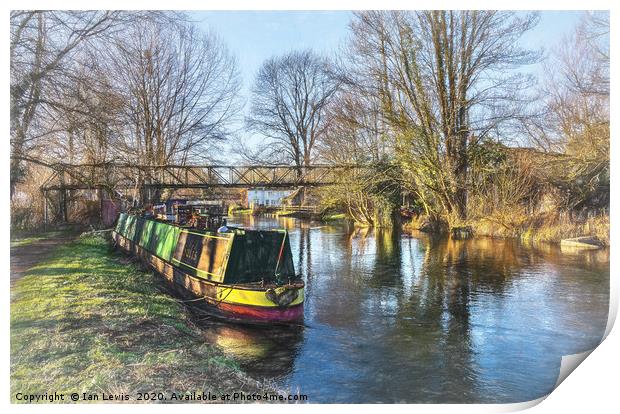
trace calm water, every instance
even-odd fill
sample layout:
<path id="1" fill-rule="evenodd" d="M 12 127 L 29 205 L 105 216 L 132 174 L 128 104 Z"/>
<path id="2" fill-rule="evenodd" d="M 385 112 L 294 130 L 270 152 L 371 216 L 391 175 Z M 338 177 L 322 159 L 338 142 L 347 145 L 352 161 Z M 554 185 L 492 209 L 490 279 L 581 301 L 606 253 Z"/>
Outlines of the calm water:
<path id="1" fill-rule="evenodd" d="M 513 241 L 485 239 L 455 241 L 418 234 L 353 229 L 343 225 L 326 225 L 295 220 L 244 217 L 231 220 L 231 224 L 260 228 L 289 228 L 296 270 L 306 281 L 305 327 L 260 329 L 215 322 L 205 323 L 205 337 L 238 360 L 244 369 L 256 377 L 269 379 L 283 389 L 308 394 L 310 402 L 519 402 L 541 397 L 552 389 L 558 375 L 561 356 L 591 349 L 600 341 L 606 326 L 609 295 L 609 259 L 607 251 L 578 253 L 562 252 L 558 247 L 526 248 Z"/>

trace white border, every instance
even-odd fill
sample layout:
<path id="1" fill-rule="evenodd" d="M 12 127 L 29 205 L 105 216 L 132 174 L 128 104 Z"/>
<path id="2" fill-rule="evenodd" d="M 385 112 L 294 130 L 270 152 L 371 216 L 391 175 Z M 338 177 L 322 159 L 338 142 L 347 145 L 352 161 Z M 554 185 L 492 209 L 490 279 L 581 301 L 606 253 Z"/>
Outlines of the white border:
<path id="1" fill-rule="evenodd" d="M 617 382 L 619 341 L 617 332 L 613 332 L 598 349 L 541 404 L 536 405 L 545 398 L 526 403 L 498 405 L 390 405 L 379 407 L 372 405 L 337 405 L 318 407 L 314 405 L 300 405 L 293 407 L 282 405 L 223 405 L 206 407 L 202 405 L 165 406 L 151 405 L 140 406 L 128 405 L 90 405 L 87 409 L 94 412 L 109 412 L 111 408 L 115 411 L 160 413 L 170 410 L 188 412 L 241 412 L 250 410 L 254 413 L 288 412 L 292 409 L 302 412 L 313 412 L 317 409 L 344 412 L 373 412 L 377 409 L 403 413 L 418 410 L 425 412 L 452 412 L 467 413 L 516 411 L 537 405 L 533 411 L 543 413 L 559 411 L 571 413 L 591 410 L 607 412 L 612 407 L 617 407 L 616 386 Z M 581 10 L 586 6 L 590 9 L 611 9 L 612 28 L 611 33 L 612 56 L 619 56 L 618 45 L 615 27 L 616 15 L 614 3 L 610 1 L 592 0 L 587 2 L 570 0 L 560 2 L 526 0 L 518 1 L 477 0 L 473 1 L 437 0 L 400 1 L 392 0 L 375 1 L 365 0 L 329 0 L 301 1 L 265 0 L 260 2 L 229 0 L 225 2 L 180 0 L 172 2 L 154 1 L 93 1 L 61 0 L 52 2 L 26 0 L 22 1 L 9 0 L 1 24 L 5 38 L 1 46 L 4 67 L 2 84 L 5 98 L 1 103 L 5 136 L 4 145 L 8 145 L 9 121 L 9 102 L 8 25 L 10 9 L 99 9 L 242 10 L 276 9 L 293 10 L 407 9 L 462 9 Z M 9 202 L 8 177 L 9 151 L 4 150 L 2 156 L 5 167 L 3 195 L 5 202 L 0 203 L 0 216 L 3 221 L 6 234 L 2 240 L 2 263 L 5 270 L 7 291 L 3 297 L 2 340 L 1 345 L 4 357 L 2 384 L 4 392 L 3 402 L 9 410 L 16 412 L 48 411 L 53 412 L 83 412 L 86 405 L 49 405 L 36 407 L 29 405 L 10 405 L 9 386 L 9 292 L 8 288 L 9 260 Z M 610 333 L 618 309 L 618 267 L 614 259 L 620 242 L 617 229 L 612 226 L 611 243 L 611 281 L 610 316 L 607 327 L 606 336 Z M 617 107 L 618 88 L 615 79 L 617 65 L 612 59 L 612 109 Z M 613 223 L 617 214 L 618 200 L 616 193 L 611 193 L 611 210 Z M 618 144 L 612 139 L 612 160 L 618 160 Z M 612 162 L 612 184 L 618 177 L 616 163 Z M 615 120 L 612 120 L 612 138 L 616 135 Z"/>

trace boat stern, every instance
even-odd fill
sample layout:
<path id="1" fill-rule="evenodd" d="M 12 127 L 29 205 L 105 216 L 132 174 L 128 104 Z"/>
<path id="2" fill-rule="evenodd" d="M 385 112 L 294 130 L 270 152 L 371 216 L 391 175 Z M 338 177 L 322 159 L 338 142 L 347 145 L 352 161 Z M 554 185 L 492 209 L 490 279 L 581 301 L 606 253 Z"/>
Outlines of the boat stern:
<path id="1" fill-rule="evenodd" d="M 260 289 L 235 286 L 219 286 L 217 296 L 218 300 L 217 308 L 229 318 L 255 323 L 293 323 L 301 321 L 303 317 L 304 287 L 302 282 L 278 287 L 258 288 Z"/>

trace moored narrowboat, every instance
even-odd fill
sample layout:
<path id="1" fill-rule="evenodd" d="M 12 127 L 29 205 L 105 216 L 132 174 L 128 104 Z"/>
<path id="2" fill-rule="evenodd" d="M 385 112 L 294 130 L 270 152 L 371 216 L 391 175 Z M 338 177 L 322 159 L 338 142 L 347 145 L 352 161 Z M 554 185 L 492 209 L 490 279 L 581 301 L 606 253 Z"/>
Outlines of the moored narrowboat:
<path id="1" fill-rule="evenodd" d="M 122 251 L 136 256 L 162 276 L 182 295 L 191 297 L 193 303 L 205 308 L 214 315 L 231 320 L 250 323 L 295 323 L 303 319 L 304 282 L 295 275 L 289 239 L 286 230 L 251 230 L 224 226 L 224 231 L 215 231 L 186 226 L 132 214 L 122 213 L 112 234 L 115 243 Z"/>

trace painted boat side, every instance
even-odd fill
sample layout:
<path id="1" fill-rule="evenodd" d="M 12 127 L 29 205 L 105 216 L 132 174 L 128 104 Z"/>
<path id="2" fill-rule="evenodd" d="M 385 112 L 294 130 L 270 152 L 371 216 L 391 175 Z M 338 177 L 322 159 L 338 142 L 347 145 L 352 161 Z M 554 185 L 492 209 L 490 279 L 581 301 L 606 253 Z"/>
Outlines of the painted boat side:
<path id="1" fill-rule="evenodd" d="M 174 286 L 179 287 L 191 295 L 193 299 L 200 299 L 201 304 L 208 306 L 216 316 L 239 321 L 254 323 L 292 323 L 303 319 L 303 308 L 304 292 L 303 285 L 297 286 L 298 294 L 297 298 L 286 307 L 281 307 L 266 298 L 266 289 L 259 287 L 227 285 L 206 280 L 189 274 L 173 264 L 153 254 L 128 238 L 115 231 L 113 231 L 113 238 L 122 251 L 135 255 Z"/>

